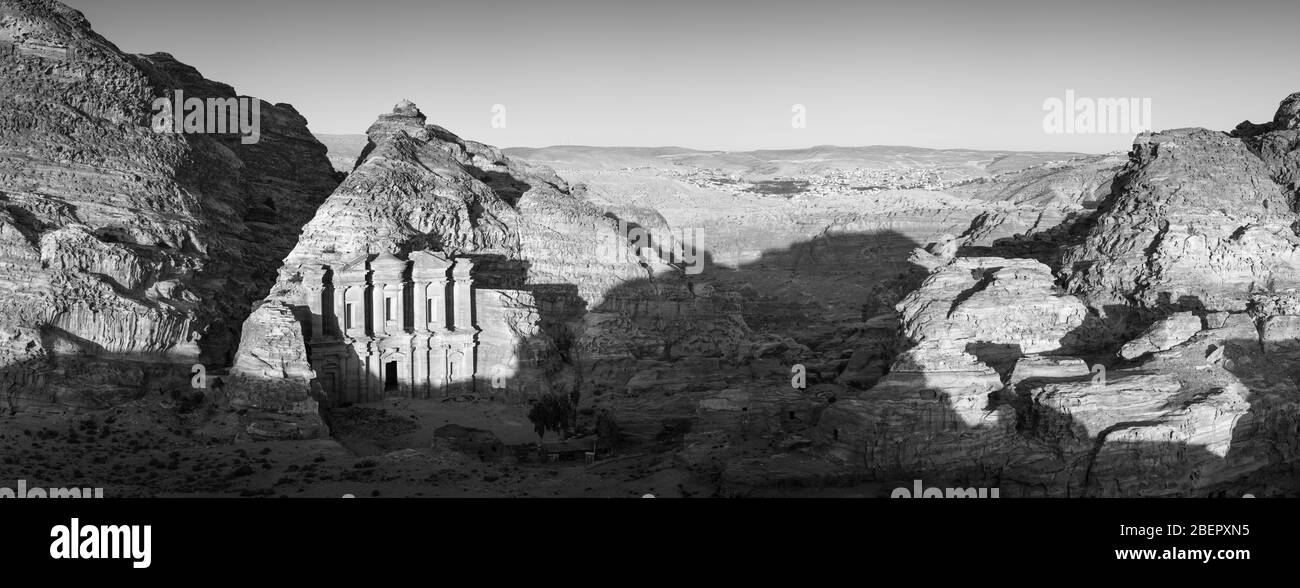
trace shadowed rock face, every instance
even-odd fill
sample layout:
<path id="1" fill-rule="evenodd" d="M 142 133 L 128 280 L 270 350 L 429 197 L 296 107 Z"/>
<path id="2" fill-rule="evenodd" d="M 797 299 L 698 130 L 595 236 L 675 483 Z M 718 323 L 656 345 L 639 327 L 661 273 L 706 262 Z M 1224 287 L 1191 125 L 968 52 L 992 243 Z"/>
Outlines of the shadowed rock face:
<path id="1" fill-rule="evenodd" d="M 153 100 L 182 89 L 191 98 L 235 97 L 232 87 L 209 80 L 165 54 L 129 56 L 92 31 L 82 14 L 50 0 L 0 1 L 0 167 L 0 328 L 6 339 L 0 385 L 11 409 L 34 403 L 102 407 L 152 391 L 188 385 L 189 365 L 201 362 L 216 370 L 228 360 L 251 302 L 263 296 L 301 226 L 337 183 L 321 146 L 308 133 L 305 120 L 289 106 L 262 104 L 262 142 L 244 146 L 237 135 L 157 134 L 150 129 Z"/>
<path id="2" fill-rule="evenodd" d="M 873 387 L 854 398 L 839 401 L 826 410 L 813 435 L 829 446 L 831 454 L 882 476 L 916 474 L 967 476 L 1014 467 L 1016 458 L 1023 456 L 1024 440 L 1016 435 L 1016 414 L 1013 406 L 991 400 L 1004 386 L 999 373 L 1008 373 L 1025 354 L 1060 352 L 1072 343 L 1072 332 L 1082 324 L 1087 310 L 1076 298 L 1058 293 L 1049 267 L 1029 259 L 959 258 L 933 270 L 922 286 L 899 303 L 903 337 L 913 345 L 897 357 L 888 375 Z"/>
<path id="3" fill-rule="evenodd" d="M 812 435 L 836 459 L 877 479 L 975 480 L 1001 487 L 1004 495 L 1079 496 L 1156 496 L 1275 490 L 1273 477 L 1287 477 L 1298 455 L 1294 434 L 1300 424 L 1300 400 L 1294 370 L 1300 321 L 1290 297 L 1254 301 L 1262 324 L 1273 325 L 1273 334 L 1260 333 L 1251 314 L 1210 315 L 1204 329 L 1198 316 L 1189 336 L 1186 315 L 1176 314 L 1136 339 L 1147 354 L 1141 366 L 1090 370 L 1084 360 L 1068 356 L 1075 332 L 1086 329 L 1082 304 L 1072 296 L 1056 293 L 1046 267 L 1028 260 L 961 258 L 939 269 L 899 306 L 906 336 L 916 344 L 899 355 L 887 376 L 857 397 L 839 400 L 824 411 Z M 994 278 L 981 286 L 964 277 L 972 266 L 999 266 Z"/>

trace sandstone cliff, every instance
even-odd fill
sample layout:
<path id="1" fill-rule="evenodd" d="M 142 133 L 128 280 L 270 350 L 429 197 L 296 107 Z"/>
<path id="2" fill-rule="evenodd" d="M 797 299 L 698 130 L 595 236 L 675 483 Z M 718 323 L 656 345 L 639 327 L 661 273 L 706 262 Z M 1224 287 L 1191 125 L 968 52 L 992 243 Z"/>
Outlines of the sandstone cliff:
<path id="1" fill-rule="evenodd" d="M 1200 129 L 1182 129 L 1139 136 L 1130 163 L 1120 178 L 1115 196 L 1098 215 L 1081 243 L 1064 249 L 1061 269 L 1068 289 L 1102 313 L 1118 337 L 1130 336 L 1153 318 L 1175 310 L 1244 312 L 1253 292 L 1282 290 L 1300 285 L 1300 239 L 1294 230 L 1300 220 L 1293 208 L 1294 188 L 1286 178 L 1287 158 L 1279 154 L 1263 159 L 1251 150 L 1251 143 L 1224 133 Z M 1298 131 L 1278 130 L 1254 137 L 1256 143 L 1280 140 Z"/>
<path id="2" fill-rule="evenodd" d="M 685 378 L 679 363 L 732 357 L 752 335 L 732 303 L 710 294 L 710 287 L 648 250 L 639 250 L 620 229 L 618 218 L 590 202 L 551 171 L 512 160 L 493 147 L 463 139 L 427 121 L 416 105 L 403 101 L 368 129 L 369 142 L 354 170 L 321 206 L 286 259 L 268 300 L 303 307 L 305 276 L 324 266 L 336 268 L 360 256 L 430 250 L 474 260 L 478 323 L 486 328 L 479 335 L 479 392 L 519 400 L 545 393 L 579 393 L 589 407 L 613 400 L 605 392 L 623 390 L 637 380 L 672 371 Z M 486 389 L 490 369 L 499 365 L 511 366 L 504 392 Z M 268 327 L 257 323 L 272 317 L 260 313 L 250 317 L 247 332 Z M 242 345 L 236 363 L 262 348 Z M 231 392 L 234 399 L 248 394 L 238 385 Z M 282 378 L 268 373 L 269 385 Z"/>
<path id="3" fill-rule="evenodd" d="M 261 103 L 262 142 L 245 146 L 236 135 L 164 134 L 151 130 L 152 101 L 181 89 L 191 98 L 236 97 L 232 87 L 208 80 L 166 54 L 128 55 L 94 32 L 81 14 L 51 0 L 6 0 L 0 3 L 0 268 L 0 322 L 7 333 L 0 384 L 9 408 L 56 405 L 98 408 L 178 387 L 188 387 L 190 365 L 202 362 L 215 372 L 229 360 L 251 303 L 264 295 L 299 229 L 337 182 L 321 147 L 307 131 L 305 120 L 290 106 Z"/>

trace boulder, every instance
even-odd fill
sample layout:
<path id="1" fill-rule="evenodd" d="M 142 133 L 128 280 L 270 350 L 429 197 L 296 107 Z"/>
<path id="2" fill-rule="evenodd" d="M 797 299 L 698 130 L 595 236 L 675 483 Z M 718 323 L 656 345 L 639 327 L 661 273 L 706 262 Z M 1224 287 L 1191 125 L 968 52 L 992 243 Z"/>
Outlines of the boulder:
<path id="1" fill-rule="evenodd" d="M 1158 321 L 1133 340 L 1127 343 L 1121 348 L 1119 355 L 1125 359 L 1135 359 L 1145 354 L 1169 349 L 1186 341 L 1202 329 L 1202 319 L 1191 312 L 1180 312 Z"/>
<path id="2" fill-rule="evenodd" d="M 245 411 L 248 434 L 255 439 L 305 439 L 328 436 L 329 431 L 320 413 L 319 402 L 323 399 L 318 385 L 312 386 L 316 375 L 309 363 L 300 325 L 288 304 L 270 302 L 259 306 L 244 324 L 239 354 L 229 376 L 224 379 L 224 390 L 232 407 Z"/>

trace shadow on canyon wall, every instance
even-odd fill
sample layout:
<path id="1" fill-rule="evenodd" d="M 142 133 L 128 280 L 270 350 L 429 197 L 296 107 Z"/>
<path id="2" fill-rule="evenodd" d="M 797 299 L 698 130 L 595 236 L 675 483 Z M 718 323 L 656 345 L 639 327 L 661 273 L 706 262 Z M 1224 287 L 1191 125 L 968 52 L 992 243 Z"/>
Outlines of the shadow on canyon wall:
<path id="1" fill-rule="evenodd" d="M 764 251 L 755 261 L 734 267 L 715 263 L 711 250 L 696 251 L 704 271 L 694 275 L 681 271 L 651 276 L 651 264 L 645 264 L 647 277 L 626 282 L 606 292 L 595 305 L 581 297 L 577 284 L 524 284 L 527 263 L 476 255 L 476 284 L 488 288 L 527 289 L 535 295 L 540 334 L 516 345 L 515 356 L 524 359 L 527 368 L 545 372 L 546 385 L 538 387 L 536 379 L 510 378 L 501 387 L 515 392 L 485 394 L 515 401 L 534 401 L 544 394 L 578 397 L 590 431 L 596 414 L 627 400 L 651 412 L 661 409 L 656 431 L 633 435 L 660 445 L 678 445 L 690 426 L 698 395 L 718 391 L 733 384 L 790 388 L 791 367 L 796 363 L 808 364 L 807 386 L 828 385 L 838 377 L 860 346 L 866 318 L 892 312 L 892 305 L 918 286 L 927 272 L 907 260 L 919 243 L 897 232 L 827 234 L 783 248 Z M 653 390 L 653 384 L 641 386 L 633 398 L 628 395 L 628 383 L 639 375 L 656 374 L 671 390 Z M 872 355 L 883 373 L 894 351 L 891 336 Z M 480 391 L 491 388 L 492 365 L 478 365 Z M 677 262 L 672 243 L 655 243 L 661 260 Z M 645 228 L 640 223 L 623 221 L 630 230 Z M 740 343 L 751 343 L 757 337 L 763 344 L 752 347 Z M 617 223 L 620 219 L 614 213 L 605 214 Z M 607 321 L 620 321 L 614 330 Z"/>
<path id="2" fill-rule="evenodd" d="M 836 382 L 862 360 L 882 364 L 874 380 L 887 373 L 889 361 L 912 342 L 874 339 L 865 319 L 892 312 L 892 306 L 918 286 L 928 273 L 907 260 L 915 248 L 925 245 L 892 230 L 872 233 L 832 233 L 764 252 L 755 261 L 732 267 L 716 264 L 710 251 L 698 252 L 705 268 L 699 275 L 673 274 L 630 281 L 610 290 L 597 305 L 580 297 L 578 284 L 525 284 L 528 264 L 495 256 L 473 256 L 485 275 L 481 287 L 532 290 L 537 302 L 540 335 L 519 344 L 515 356 L 537 362 L 547 389 L 524 389 L 521 401 L 545 394 L 577 395 L 581 411 L 579 430 L 606 438 L 606 447 L 632 451 L 681 449 L 686 435 L 705 426 L 735 427 L 734 421 L 702 425 L 703 400 L 725 389 L 761 394 L 782 389 L 800 400 L 778 398 L 743 419 L 766 420 L 755 435 L 768 441 L 772 453 L 791 453 L 780 444 L 810 431 L 825 408 L 844 398 L 872 401 L 874 390 Z M 1232 376 L 1269 391 L 1249 397 L 1250 409 L 1233 427 L 1231 445 L 1223 457 L 1196 444 L 1106 441 L 1111 435 L 1141 423 L 1120 423 L 1093 436 L 1067 413 L 1051 413 L 1053 436 L 1017 433 L 1034 450 L 1017 454 L 1000 469 L 928 467 L 923 464 L 849 462 L 839 471 L 809 479 L 772 472 L 771 487 L 830 486 L 856 483 L 864 479 L 907 482 L 918 477 L 930 484 L 1015 484 L 1027 495 L 1132 495 L 1135 491 L 1114 485 L 1141 464 L 1143 476 L 1195 488 L 1196 495 L 1224 494 L 1250 488 L 1250 471 L 1265 471 L 1294 458 L 1291 447 L 1278 441 L 1281 431 L 1297 436 L 1295 412 L 1278 412 L 1296 382 L 1270 381 L 1238 360 Z M 915 395 L 935 408 L 914 419 L 861 424 L 886 437 L 917 440 L 915 447 L 943 452 L 979 444 L 986 427 L 968 425 L 940 389 L 921 386 Z M 59 401 L 47 378 L 61 370 L 113 365 L 128 369 L 158 364 L 157 358 L 114 356 L 100 352 L 91 363 L 73 357 L 12 364 L 0 368 L 3 399 L 11 410 L 23 401 L 18 391 L 39 388 L 43 397 Z M 967 350 L 996 367 L 1004 383 L 1021 350 L 1012 345 L 972 341 Z M 1204 311 L 1198 300 L 1187 297 L 1147 310 L 1147 318 L 1122 329 L 1130 333 L 1178 310 Z M 1228 357 L 1258 356 L 1257 364 L 1279 361 L 1255 339 L 1240 338 L 1226 343 Z M 175 373 L 153 376 L 141 371 L 139 391 L 128 394 L 127 399 L 167 390 L 178 379 Z M 1114 342 L 1074 354 L 1119 370 L 1129 366 L 1114 359 Z M 990 393 L 989 406 L 1010 405 L 1022 421 L 1032 408 L 1021 395 Z M 735 327 L 769 343 L 765 349 L 735 349 Z M 647 384 L 631 397 L 628 382 L 646 372 L 659 372 L 665 385 Z M 1228 469 L 1244 473 L 1223 483 L 1195 486 L 1196 478 Z M 807 390 L 795 391 L 789 381 L 794 363 L 807 365 Z M 1060 472 L 1055 481 L 1036 481 L 1017 472 L 1021 469 Z M 630 436 L 616 426 L 599 426 L 602 410 L 611 422 L 647 429 Z M 825 447 L 815 446 L 793 452 L 810 460 L 822 459 Z M 1189 403 L 1208 390 L 1187 389 L 1174 400 Z M 1087 323 L 1071 335 L 1085 341 L 1098 326 Z M 514 179 L 497 179 L 492 183 L 510 191 L 520 188 Z M 595 323 L 603 315 L 625 321 L 616 328 Z M 612 339 L 623 344 L 614 352 L 599 347 Z M 1106 313 L 1118 317 L 1133 309 L 1117 306 Z M 505 382 L 505 388 L 532 385 L 535 381 Z M 602 328 L 610 335 L 598 343 L 593 337 Z M 479 380 L 485 390 L 494 382 Z"/>
<path id="3" fill-rule="evenodd" d="M 1156 464 L 1168 464 L 1167 480 L 1195 485 L 1203 473 L 1219 471 L 1222 481 L 1199 487 L 1194 494 L 1238 496 L 1247 491 L 1259 495 L 1260 480 L 1290 479 L 1289 496 L 1300 490 L 1292 464 L 1300 455 L 1293 440 L 1300 428 L 1295 401 L 1300 397 L 1300 373 L 1245 367 L 1300 363 L 1300 353 L 1279 351 L 1297 347 L 1298 341 L 1268 349 L 1254 326 L 1204 349 L 1206 355 L 1219 346 L 1224 347 L 1224 368 L 1232 382 L 1198 378 L 1197 371 L 1218 369 L 1213 366 L 1162 364 L 1156 368 L 1178 373 L 1184 387 L 1170 402 L 1170 410 L 1186 407 L 1234 382 L 1246 385 L 1249 410 L 1232 424 L 1230 445 L 1222 455 L 1197 446 L 1174 443 L 1107 442 L 1108 436 L 1151 423 L 1120 423 L 1099 432 L 1089 455 L 1081 490 L 1087 495 L 1129 495 L 1119 487 L 1107 490 L 1104 471 L 1121 471 L 1126 458 L 1141 464 L 1156 477 Z M 1085 295 L 1082 299 L 1090 312 L 1082 325 L 1065 336 L 1060 354 L 1084 359 L 1091 366 L 1099 364 L 1116 374 L 1116 370 L 1141 371 L 1146 363 L 1157 364 L 1149 354 L 1127 362 L 1118 355 L 1120 348 L 1157 322 L 1181 312 L 1191 312 L 1201 319 L 1203 328 L 1209 327 L 1209 311 L 1199 297 L 1161 292 L 1154 303 L 1092 305 Z M 1112 211 L 1137 170 L 1125 168 L 1112 180 L 1108 194 L 1066 218 L 1064 222 L 1043 231 L 996 240 L 991 246 L 969 246 L 960 248 L 958 256 L 991 256 L 1034 259 L 1050 267 L 1057 279 L 1058 293 L 1070 293 L 1069 276 L 1084 273 L 1097 261 L 1078 262 L 1066 268 L 1066 256 L 1070 248 L 1080 246 L 1097 225 L 1101 216 Z M 966 350 L 995 367 L 1006 384 L 1018 350 L 992 349 L 976 343 Z M 1052 416 L 1076 439 L 1090 439 L 1086 430 L 1067 415 Z M 1011 397 L 1023 422 L 1028 414 L 1028 398 L 1012 393 Z M 1104 444 L 1114 464 L 1099 463 Z M 1204 468 L 1182 467 L 1178 464 L 1206 464 Z M 1184 358 L 1193 352 L 1184 349 Z"/>
<path id="4" fill-rule="evenodd" d="M 160 397 L 188 410 L 203 402 L 203 393 L 190 387 L 193 361 L 181 364 L 148 354 L 107 352 L 94 343 L 87 342 L 56 328 L 49 327 L 41 334 L 46 341 L 60 340 L 51 347 L 64 349 L 64 353 L 53 353 L 46 357 L 17 361 L 0 367 L 0 414 L 11 414 L 30 409 L 48 412 L 92 412 L 109 409 L 149 397 Z M 86 343 L 84 350 L 66 351 L 76 340 Z"/>
<path id="5" fill-rule="evenodd" d="M 833 234 L 764 252 L 758 260 L 735 267 L 716 266 L 710 252 L 704 252 L 704 273 L 640 280 L 614 288 L 595 307 L 562 305 L 571 311 L 559 317 L 542 310 L 542 347 L 530 341 L 519 352 L 545 347 L 567 350 L 558 354 L 566 386 L 551 393 L 578 395 L 586 408 L 595 389 L 607 396 L 601 407 L 617 423 L 622 410 L 646 411 L 660 408 L 658 434 L 636 436 L 655 439 L 658 449 L 681 448 L 684 435 L 698 425 L 701 400 L 723 387 L 742 390 L 790 387 L 790 362 L 779 354 L 762 369 L 751 369 L 758 358 L 740 358 L 723 346 L 675 346 L 677 337 L 732 312 L 756 332 L 794 340 L 808 348 L 800 361 L 830 368 L 809 371 L 807 397 L 817 388 L 833 405 L 836 396 L 872 399 L 872 391 L 833 383 L 848 368 L 844 360 L 863 344 L 861 319 L 887 312 L 926 277 L 927 272 L 907 261 L 912 250 L 923 245 L 897 232 Z M 1113 437 L 1124 429 L 1152 423 L 1119 423 L 1093 436 L 1067 413 L 1052 412 L 1054 437 L 1024 436 L 1023 443 L 1038 450 L 1023 452 L 1024 463 L 1009 461 L 1002 470 L 901 468 L 892 471 L 877 464 L 848 464 L 842 477 L 821 478 L 813 484 L 833 485 L 860 481 L 865 470 L 875 479 L 909 481 L 916 476 L 937 482 L 998 484 L 1014 479 L 1022 495 L 1087 496 L 1162 494 L 1229 495 L 1252 484 L 1249 474 L 1262 461 L 1277 464 L 1293 458 L 1270 449 L 1273 432 L 1259 425 L 1268 418 L 1277 421 L 1275 400 L 1251 397 L 1251 410 L 1234 424 L 1230 449 L 1222 456 L 1202 446 L 1175 442 L 1114 442 Z M 682 285 L 693 295 L 685 303 L 708 301 L 713 316 L 633 313 L 630 328 L 659 332 L 660 340 L 637 353 L 593 358 L 575 341 L 583 335 L 581 325 L 588 315 L 626 309 L 628 301 L 644 300 L 657 281 Z M 1163 300 L 1158 308 L 1142 309 L 1140 323 L 1128 307 L 1107 308 L 1107 314 L 1125 322 L 1105 324 L 1108 333 L 1134 333 L 1179 310 L 1205 311 L 1199 301 L 1188 297 L 1175 301 Z M 936 401 L 939 410 L 924 417 L 930 423 L 940 422 L 953 439 L 975 438 L 988 431 L 966 424 L 940 391 L 918 387 L 916 394 Z M 1074 340 L 1095 342 L 1065 353 L 1122 369 L 1114 354 L 1119 339 L 1109 335 L 1101 345 L 1089 331 L 1099 327 L 1094 321 L 1071 333 Z M 875 294 L 875 300 L 861 301 L 858 325 L 826 318 L 827 306 L 843 305 L 840 279 L 851 279 Z M 997 368 L 1005 386 L 1021 350 L 1015 345 L 972 342 L 968 349 Z M 628 382 L 647 366 L 676 376 L 663 391 L 649 388 L 628 399 Z M 807 432 L 815 422 L 791 428 L 791 419 L 777 418 L 768 431 L 774 453 L 783 438 Z M 553 308 L 547 300 L 576 297 L 576 285 L 549 285 L 535 288 L 540 309 Z M 1004 392 L 990 394 L 989 406 L 1011 405 L 1021 420 L 1029 417 L 1024 397 Z M 901 421 L 887 436 L 924 436 L 930 424 Z M 1020 469 L 1057 472 L 1052 482 L 1034 482 L 1017 473 Z M 913 343 L 899 341 L 876 352 L 886 361 Z M 1191 403 L 1210 390 L 1184 389 L 1173 402 Z M 1198 484 L 1197 479 L 1230 470 L 1243 472 L 1241 476 L 1223 476 L 1221 482 Z M 720 378 L 698 372 L 701 365 L 719 366 L 725 374 Z M 1259 341 L 1230 342 L 1231 349 L 1259 349 Z M 771 484 L 804 485 L 808 480 L 778 480 Z M 595 369 L 587 367 L 597 362 L 623 364 Z M 711 289 L 717 301 L 694 294 Z M 616 427 L 607 447 L 620 443 Z M 1132 480 L 1149 478 L 1138 487 Z M 1041 406 L 1034 420 L 1043 419 Z"/>

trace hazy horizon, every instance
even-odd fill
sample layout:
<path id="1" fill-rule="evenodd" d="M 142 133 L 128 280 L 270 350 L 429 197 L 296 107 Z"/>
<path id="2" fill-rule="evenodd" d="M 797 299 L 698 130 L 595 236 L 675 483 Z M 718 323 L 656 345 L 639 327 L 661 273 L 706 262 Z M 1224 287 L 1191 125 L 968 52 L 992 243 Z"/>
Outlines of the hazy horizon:
<path id="1" fill-rule="evenodd" d="M 1103 155 L 1111 153 L 1129 151 L 1125 149 L 1094 153 L 1074 151 L 992 149 L 961 147 L 939 148 L 907 145 L 814 145 L 799 147 L 741 149 L 706 149 L 683 145 L 598 145 L 576 144 L 556 144 L 535 146 L 513 145 L 496 145 L 499 149 L 509 150 L 530 149 L 537 150 L 571 148 L 659 150 L 677 149 L 705 153 L 715 152 L 725 153 L 778 152 L 825 149 L 867 149 L 878 148 L 953 151 L 1046 153 L 1058 153 L 1064 155 Z M 313 132 L 314 137 L 349 137 L 362 138 L 366 137 L 365 133 L 325 133 Z M 474 139 L 462 136 L 461 138 Z"/>
<path id="2" fill-rule="evenodd" d="M 1044 101 L 1073 91 L 1082 98 L 1146 98 L 1152 105 L 1151 127 L 1161 129 L 1195 126 L 1227 131 L 1243 120 L 1268 120 L 1280 100 L 1300 87 L 1286 76 L 1300 42 L 1288 29 L 1300 10 L 1292 0 L 1252 0 L 1225 5 L 1157 0 L 1135 3 L 1105 0 L 1084 6 L 1059 1 L 997 0 L 980 5 L 952 0 L 916 0 L 865 5 L 817 0 L 795 3 L 722 1 L 701 3 L 666 0 L 655 5 L 622 1 L 567 0 L 515 6 L 496 0 L 440 7 L 412 0 L 380 0 L 360 5 L 333 1 L 279 0 L 211 2 L 151 0 L 66 0 L 88 17 L 95 29 L 128 53 L 166 52 L 246 95 L 292 104 L 307 118 L 313 132 L 323 135 L 358 135 L 402 98 L 416 102 L 432 122 L 473 140 L 508 147 L 590 146 L 595 147 L 677 146 L 706 151 L 784 150 L 828 146 L 906 146 L 918 148 L 1099 153 L 1129 150 L 1134 134 L 1050 134 L 1044 131 Z M 806 128 L 791 128 L 793 104 L 806 107 Z M 493 108 L 506 106 L 506 128 L 493 128 Z"/>

